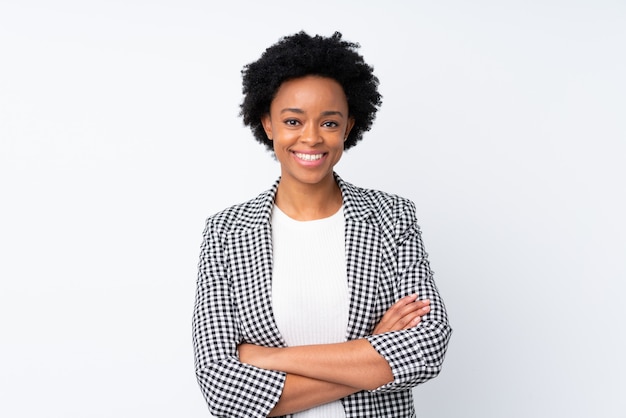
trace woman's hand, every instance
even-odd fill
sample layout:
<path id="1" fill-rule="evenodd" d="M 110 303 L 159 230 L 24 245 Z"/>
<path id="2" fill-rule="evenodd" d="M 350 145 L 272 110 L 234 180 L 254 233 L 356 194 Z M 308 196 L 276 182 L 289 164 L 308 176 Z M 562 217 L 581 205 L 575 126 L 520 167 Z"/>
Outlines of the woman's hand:
<path id="1" fill-rule="evenodd" d="M 417 326 L 421 321 L 422 316 L 430 312 L 430 300 L 418 300 L 418 294 L 413 294 L 402 298 L 389 308 L 375 328 L 372 334 L 381 334 L 387 332 L 405 330 Z"/>

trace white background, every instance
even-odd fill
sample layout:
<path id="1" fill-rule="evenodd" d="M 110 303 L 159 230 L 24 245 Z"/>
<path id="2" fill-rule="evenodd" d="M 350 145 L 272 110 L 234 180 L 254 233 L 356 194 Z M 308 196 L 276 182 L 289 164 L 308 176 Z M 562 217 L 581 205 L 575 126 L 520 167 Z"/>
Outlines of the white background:
<path id="1" fill-rule="evenodd" d="M 624 191 L 626 144 L 626 5 L 621 1 L 413 1 L 219 2 L 184 0 L 50 1 L 0 0 L 0 417 L 208 417 L 208 411 L 194 377 L 191 338 L 191 321 L 199 247 L 205 218 L 218 210 L 252 197 L 269 187 L 278 176 L 278 165 L 243 126 L 237 115 L 241 99 L 240 70 L 280 37 L 302 29 L 327 36 L 340 29 L 346 39 L 361 43 L 361 52 L 376 69 L 385 101 L 373 129 L 337 166 L 338 174 L 352 183 L 400 194 L 414 200 L 440 291 L 446 301 L 454 331 L 442 375 L 415 390 L 419 417 L 626 417 L 625 317 L 626 239 Z"/>

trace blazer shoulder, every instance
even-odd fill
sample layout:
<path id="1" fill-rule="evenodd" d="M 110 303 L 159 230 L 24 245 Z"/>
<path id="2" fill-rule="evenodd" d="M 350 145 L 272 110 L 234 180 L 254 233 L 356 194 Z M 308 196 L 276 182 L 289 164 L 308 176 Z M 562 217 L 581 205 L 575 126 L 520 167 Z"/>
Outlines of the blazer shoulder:
<path id="1" fill-rule="evenodd" d="M 416 211 L 414 202 L 407 198 L 391 193 L 379 190 L 366 188 L 355 186 L 349 183 L 345 183 L 344 186 L 348 194 L 357 206 L 366 207 L 370 210 L 374 217 L 380 220 L 386 220 L 391 221 L 396 220 L 400 217 L 409 215 L 415 216 Z"/>
<path id="2" fill-rule="evenodd" d="M 207 218 L 207 224 L 212 224 L 214 227 L 222 232 L 229 232 L 235 229 L 242 228 L 252 228 L 270 221 L 271 213 L 274 197 L 274 191 L 270 189 L 247 201 L 230 206 L 214 214 Z"/>

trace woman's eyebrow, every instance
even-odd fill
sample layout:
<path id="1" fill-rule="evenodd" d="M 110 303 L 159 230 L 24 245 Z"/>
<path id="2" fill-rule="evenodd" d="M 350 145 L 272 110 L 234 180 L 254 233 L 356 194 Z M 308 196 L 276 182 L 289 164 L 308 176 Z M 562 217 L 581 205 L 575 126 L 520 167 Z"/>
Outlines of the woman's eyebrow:
<path id="1" fill-rule="evenodd" d="M 281 115 L 283 113 L 289 112 L 302 114 L 306 113 L 301 109 L 297 108 L 285 108 L 280 111 Z"/>
<path id="2" fill-rule="evenodd" d="M 339 111 L 325 111 L 320 115 L 325 116 L 339 116 L 343 118 L 343 114 Z"/>

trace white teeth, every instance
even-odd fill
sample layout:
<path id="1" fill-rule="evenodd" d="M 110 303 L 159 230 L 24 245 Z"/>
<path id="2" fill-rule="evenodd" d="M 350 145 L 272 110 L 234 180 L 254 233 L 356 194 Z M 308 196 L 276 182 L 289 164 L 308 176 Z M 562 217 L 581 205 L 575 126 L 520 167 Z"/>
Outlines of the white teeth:
<path id="1" fill-rule="evenodd" d="M 295 153 L 296 156 L 300 159 L 307 161 L 313 161 L 321 159 L 323 156 L 323 154 L 311 154 Z"/>

